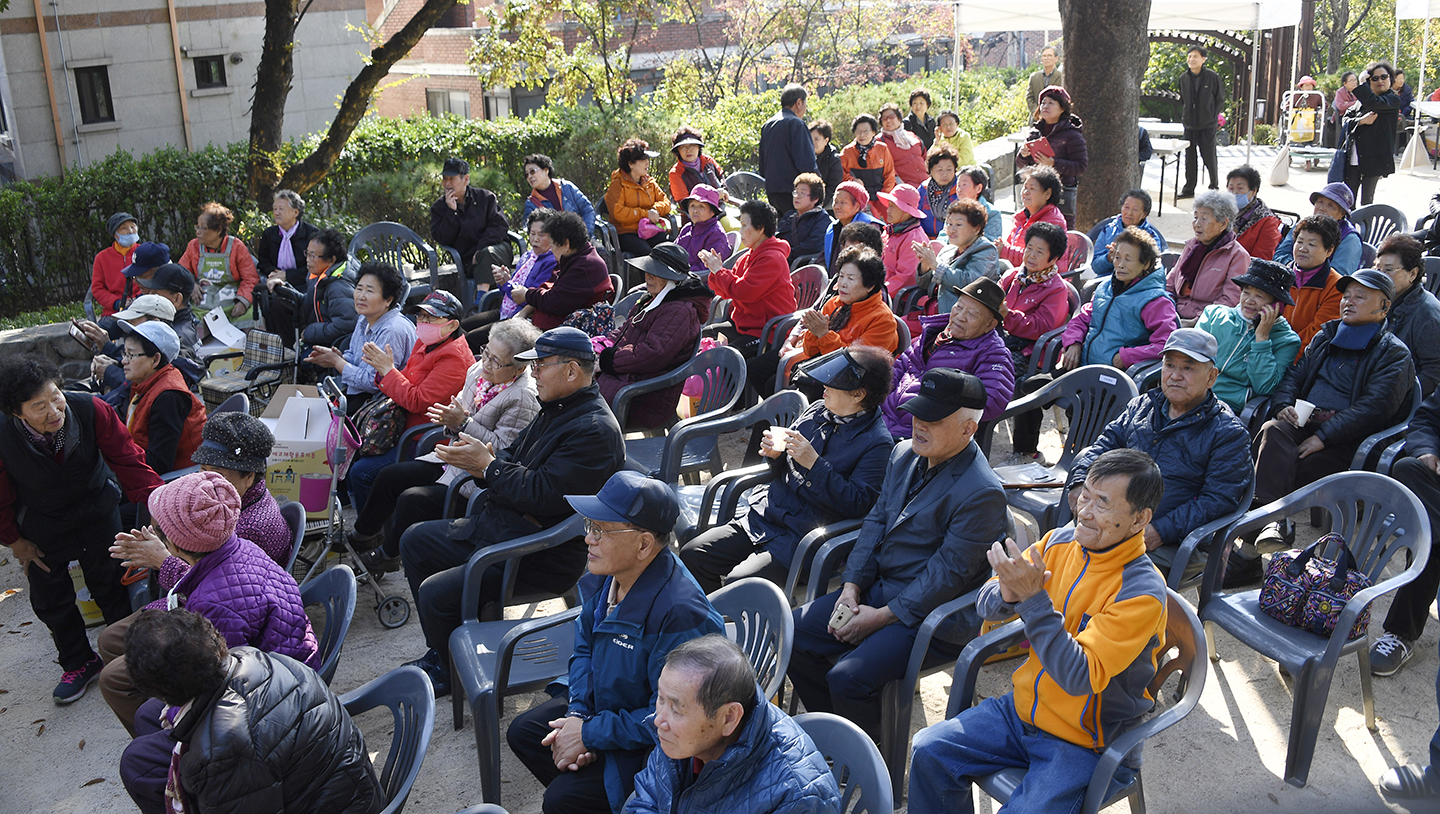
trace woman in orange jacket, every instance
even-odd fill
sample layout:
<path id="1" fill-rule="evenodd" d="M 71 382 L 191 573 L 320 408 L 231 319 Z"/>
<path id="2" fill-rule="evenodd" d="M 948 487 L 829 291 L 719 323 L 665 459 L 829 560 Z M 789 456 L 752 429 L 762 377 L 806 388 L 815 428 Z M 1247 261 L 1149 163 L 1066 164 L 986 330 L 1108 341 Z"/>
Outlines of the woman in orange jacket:
<path id="1" fill-rule="evenodd" d="M 887 204 L 879 201 L 878 193 L 891 191 L 897 182 L 892 157 L 887 146 L 878 140 L 879 122 L 870 114 L 860 114 L 852 121 L 852 135 L 854 140 L 841 151 L 841 163 L 844 181 L 856 180 L 863 184 L 872 202 L 872 211 L 877 219 L 884 221 Z"/>
<path id="2" fill-rule="evenodd" d="M 234 303 L 227 313 L 231 319 L 244 318 L 250 314 L 259 275 L 253 258 L 244 243 L 228 233 L 234 218 L 233 212 L 219 203 L 208 202 L 201 207 L 195 230 L 196 238 L 191 241 L 178 262 L 196 277 L 195 301 L 203 306 L 195 309 L 198 315 L 227 301 Z M 220 299 L 222 290 L 233 286 L 233 294 L 227 293 L 224 300 Z"/>
<path id="3" fill-rule="evenodd" d="M 652 248 L 667 239 L 669 224 L 664 220 L 671 212 L 671 204 L 657 182 L 649 173 L 651 160 L 659 154 L 650 150 L 647 142 L 635 137 L 626 141 L 617 151 L 617 169 L 612 172 L 611 181 L 605 195 L 608 217 L 618 232 L 621 251 L 634 256 L 648 256 Z"/>

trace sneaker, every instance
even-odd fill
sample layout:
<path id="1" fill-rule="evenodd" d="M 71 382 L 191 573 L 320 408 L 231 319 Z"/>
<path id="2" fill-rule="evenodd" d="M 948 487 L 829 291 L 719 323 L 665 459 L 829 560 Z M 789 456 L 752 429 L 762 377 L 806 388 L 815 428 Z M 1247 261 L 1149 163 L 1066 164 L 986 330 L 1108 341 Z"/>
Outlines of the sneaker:
<path id="1" fill-rule="evenodd" d="M 1388 677 L 1399 671 L 1413 656 L 1414 652 L 1412 644 L 1392 633 L 1386 632 L 1371 645 L 1369 656 L 1371 672 L 1375 676 Z"/>
<path id="2" fill-rule="evenodd" d="M 56 704 L 64 705 L 74 702 L 84 695 L 89 685 L 98 679 L 103 668 L 104 664 L 99 656 L 95 656 L 78 670 L 65 671 L 60 682 L 54 689 L 53 698 Z"/>
<path id="3" fill-rule="evenodd" d="M 1427 767 L 1407 766 L 1388 769 L 1381 777 L 1377 784 L 1382 794 L 1392 799 L 1440 799 L 1440 779 Z"/>
<path id="4" fill-rule="evenodd" d="M 1260 581 L 1263 577 L 1263 568 L 1260 558 L 1247 559 L 1238 555 L 1236 551 L 1231 551 L 1226 566 L 1223 581 L 1223 588 L 1228 590 L 1243 587 Z"/>
<path id="5" fill-rule="evenodd" d="M 404 663 L 404 666 L 413 666 L 419 668 L 430 677 L 436 698 L 444 697 L 450 693 L 450 673 L 447 665 L 442 665 L 436 650 L 430 649 L 419 659 Z"/>

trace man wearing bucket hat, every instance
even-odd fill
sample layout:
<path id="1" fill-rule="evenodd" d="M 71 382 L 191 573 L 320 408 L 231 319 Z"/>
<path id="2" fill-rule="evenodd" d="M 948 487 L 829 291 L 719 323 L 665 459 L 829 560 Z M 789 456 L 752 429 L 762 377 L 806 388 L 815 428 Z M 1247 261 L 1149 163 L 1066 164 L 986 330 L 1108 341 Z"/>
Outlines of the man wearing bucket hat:
<path id="1" fill-rule="evenodd" d="M 1325 476 L 1348 469 L 1357 447 L 1366 437 L 1407 417 L 1416 380 L 1412 356 L 1403 343 L 1387 328 L 1387 315 L 1394 298 L 1394 284 L 1384 273 L 1371 269 L 1362 269 L 1339 280 L 1341 295 L 1340 319 L 1326 323 L 1307 346 L 1299 361 L 1287 371 L 1270 400 L 1267 420 L 1255 442 L 1255 497 L 1251 507 L 1261 507 Z M 1259 553 L 1246 546 L 1232 551 L 1224 585 L 1231 588 L 1261 578 Z M 1293 523 L 1273 525 L 1262 531 L 1255 542 L 1264 548 L 1293 541 Z"/>
<path id="2" fill-rule="evenodd" d="M 135 288 L 130 279 L 123 274 L 123 270 L 130 264 L 139 238 L 137 219 L 127 212 L 117 212 L 107 220 L 106 233 L 112 241 L 96 254 L 92 266 L 92 280 L 90 288 L 95 307 L 101 316 L 108 316 L 124 307 L 124 302 L 135 295 Z"/>
<path id="3" fill-rule="evenodd" d="M 1220 374 L 1212 388 L 1217 398 L 1227 403 L 1238 416 L 1250 398 L 1270 395 L 1295 358 L 1302 341 L 1280 310 L 1294 304 L 1290 292 L 1294 287 L 1294 273 L 1281 264 L 1257 258 L 1252 260 L 1246 273 L 1232 279 L 1241 289 L 1240 301 L 1234 306 L 1215 304 L 1206 307 L 1195 327 L 1215 337 L 1217 344 L 1216 364 Z"/>
<path id="4" fill-rule="evenodd" d="M 461 257 L 462 274 L 473 279 L 480 290 L 488 290 L 494 283 L 492 265 L 513 266 L 513 250 L 507 236 L 510 225 L 492 191 L 470 185 L 470 163 L 456 156 L 444 160 L 442 171 L 443 194 L 430 208 L 431 237 L 438 244 L 455 249 Z"/>
<path id="5" fill-rule="evenodd" d="M 689 222 L 682 228 L 675 242 L 688 252 L 690 273 L 700 275 L 708 272 L 699 254 L 706 249 L 726 258 L 732 253 L 729 237 L 720 221 L 724 213 L 718 189 L 705 184 L 696 184 L 691 190 L 689 196 L 679 201 L 678 207 L 688 218 Z"/>
<path id="6" fill-rule="evenodd" d="M 563 495 L 588 492 L 625 465 L 623 434 L 593 381 L 596 357 L 587 334 L 571 326 L 548 330 L 536 340 L 533 349 L 514 355 L 516 364 L 532 364 L 541 410 L 510 446 L 497 450 L 462 432 L 457 442 L 435 449 L 442 461 L 471 475 L 484 490 L 469 517 L 416 523 L 399 536 L 399 553 L 430 651 L 412 663 L 429 673 L 438 697 L 450 691 L 449 635 L 460 625 L 466 562 L 473 553 L 493 544 L 533 534 L 562 522 L 573 515 Z M 572 589 L 585 567 L 584 546 L 577 539 L 520 561 L 517 580 L 527 590 L 560 594 Z M 483 573 L 480 593 L 481 611 L 498 601 L 504 569 L 499 565 Z"/>
<path id="7" fill-rule="evenodd" d="M 1353 192 L 1344 183 L 1330 183 L 1309 196 L 1314 215 L 1321 215 L 1334 219 L 1338 228 L 1339 238 L 1329 258 L 1329 266 L 1343 276 L 1352 272 L 1358 268 L 1363 253 L 1363 241 L 1357 227 L 1348 220 L 1354 203 Z M 1277 247 L 1273 259 L 1283 264 L 1296 263 L 1293 246 L 1299 229 L 1298 225 L 1284 236 Z"/>
<path id="8" fill-rule="evenodd" d="M 972 374 L 944 368 L 926 372 L 918 393 L 901 406 L 913 415 L 914 439 L 898 443 L 890 457 L 880 497 L 866 517 L 843 573 L 843 587 L 795 610 L 795 640 L 788 673 L 806 710 L 842 714 L 878 740 L 881 721 L 880 692 L 888 682 L 902 677 L 921 622 L 941 604 L 980 586 L 991 573 L 985 552 L 1005 535 L 1009 523 L 1002 485 L 972 439 L 986 403 L 985 385 Z M 950 658 L 978 632 L 979 620 L 971 607 L 939 626 L 930 654 Z"/>
<path id="9" fill-rule="evenodd" d="M 1169 334 L 1162 353 L 1162 370 L 1159 386 L 1134 398 L 1105 428 L 1095 442 L 1077 456 L 1066 485 L 1072 511 L 1090 467 L 1103 453 L 1120 448 L 1143 451 L 1158 464 L 1166 485 L 1161 498 L 1144 530 L 1145 548 L 1154 564 L 1166 574 L 1172 565 L 1180 543 L 1191 530 L 1237 510 L 1253 475 L 1248 431 L 1231 410 L 1222 405 L 1211 390 L 1217 378 L 1217 341 L 1212 335 L 1195 328 L 1180 328 Z M 1187 575 L 1198 573 L 1205 560 L 1199 556 L 1187 563 Z"/>
<path id="10" fill-rule="evenodd" d="M 628 469 L 611 475 L 596 495 L 565 494 L 565 501 L 585 518 L 588 574 L 580 582 L 584 603 L 575 625 L 575 656 L 570 660 L 568 690 L 515 718 L 507 732 L 507 742 L 524 765 L 546 786 L 542 809 L 545 813 L 592 811 L 601 814 L 620 811 L 633 789 L 634 780 L 654 745 L 654 729 L 643 722 L 654 712 L 657 682 L 669 650 L 687 641 L 723 631 L 723 621 L 672 550 L 673 529 L 680 512 L 679 500 L 666 484 Z"/>
<path id="11" fill-rule="evenodd" d="M 609 404 L 621 388 L 629 384 L 664 374 L 686 363 L 692 357 L 701 328 L 708 319 L 713 295 L 701 280 L 688 272 L 690 258 L 678 244 L 660 243 L 649 256 L 629 259 L 626 263 L 644 274 L 645 294 L 634 305 L 611 345 L 600 353 L 598 383 L 602 395 Z M 677 383 L 671 387 L 639 396 L 631 402 L 627 418 L 627 426 L 652 428 L 669 426 L 674 421 L 676 404 L 684 383 Z"/>

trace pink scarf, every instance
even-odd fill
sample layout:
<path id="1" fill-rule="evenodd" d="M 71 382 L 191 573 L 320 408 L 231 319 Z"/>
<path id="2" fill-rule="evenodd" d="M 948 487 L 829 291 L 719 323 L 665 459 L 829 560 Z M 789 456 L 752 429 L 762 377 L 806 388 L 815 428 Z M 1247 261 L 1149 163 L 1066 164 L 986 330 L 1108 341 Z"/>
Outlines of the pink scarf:
<path id="1" fill-rule="evenodd" d="M 477 379 L 475 397 L 474 412 L 477 412 L 507 388 L 514 383 L 515 379 L 501 384 L 496 384 L 488 381 L 482 377 Z"/>
<path id="2" fill-rule="evenodd" d="M 903 124 L 895 130 L 884 130 L 883 133 L 891 138 L 901 150 L 911 150 L 919 141 L 914 135 L 904 128 Z"/>

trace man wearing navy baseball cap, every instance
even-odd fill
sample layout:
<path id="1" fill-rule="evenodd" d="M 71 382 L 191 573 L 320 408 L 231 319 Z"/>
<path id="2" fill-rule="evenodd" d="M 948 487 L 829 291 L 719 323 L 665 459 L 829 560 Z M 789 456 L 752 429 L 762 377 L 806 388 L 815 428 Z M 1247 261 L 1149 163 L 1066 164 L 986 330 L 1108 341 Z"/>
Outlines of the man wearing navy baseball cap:
<path id="1" fill-rule="evenodd" d="M 545 813 L 591 811 L 602 814 L 621 810 L 654 744 L 654 729 L 644 722 L 654 711 L 656 687 L 668 651 L 687 641 L 724 630 L 721 618 L 671 548 L 673 528 L 681 510 L 677 497 L 666 484 L 635 471 L 622 470 L 611 476 L 597 495 L 565 495 L 574 510 L 586 518 L 587 574 L 580 582 L 585 601 L 576 625 L 576 657 L 571 660 L 567 695 L 561 695 L 516 717 L 506 734 L 511 749 L 546 787 L 542 809 Z"/>
<path id="2" fill-rule="evenodd" d="M 462 598 L 467 561 L 476 551 L 552 527 L 574 515 L 564 496 L 590 493 L 625 464 L 624 436 L 594 382 L 597 357 L 586 334 L 575 328 L 563 327 L 542 333 L 531 351 L 515 354 L 515 364 L 532 364 L 541 410 L 510 446 L 498 450 L 462 432 L 458 440 L 435 451 L 442 461 L 468 473 L 484 488 L 468 517 L 420 522 L 386 536 L 398 539 L 398 551 L 389 550 L 391 543 L 364 555 L 367 564 L 392 568 L 397 554 L 411 588 L 430 651 L 412 663 L 429 673 L 438 698 L 450 691 L 449 637 L 463 617 Z M 517 593 L 563 594 L 573 588 L 586 567 L 585 542 L 578 538 L 519 561 Z M 479 599 L 484 618 L 497 618 L 504 567 L 498 564 L 483 573 Z"/>
<path id="3" fill-rule="evenodd" d="M 938 606 L 980 586 L 991 573 L 986 554 L 991 544 L 1004 538 L 1009 524 L 1001 482 L 972 438 L 986 404 L 986 385 L 973 374 L 949 368 L 935 368 L 924 373 L 918 393 L 900 406 L 913 416 L 913 438 L 899 443 L 890 457 L 880 497 L 865 519 L 843 573 L 843 588 L 794 610 L 795 639 L 788 673 L 806 710 L 832 712 L 852 720 L 876 740 L 880 735 L 882 687 L 903 675 L 921 622 Z M 979 631 L 979 619 L 970 608 L 938 628 L 930 653 L 951 659 Z"/>

